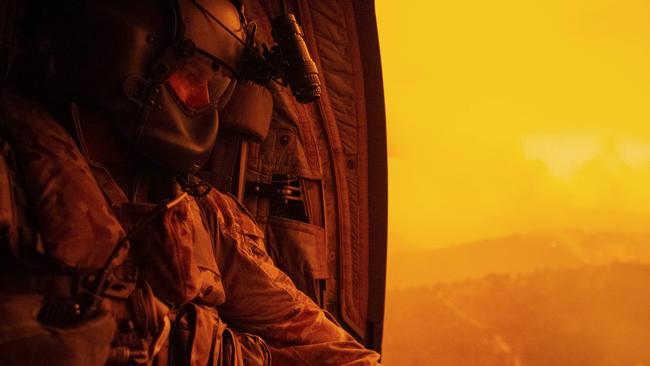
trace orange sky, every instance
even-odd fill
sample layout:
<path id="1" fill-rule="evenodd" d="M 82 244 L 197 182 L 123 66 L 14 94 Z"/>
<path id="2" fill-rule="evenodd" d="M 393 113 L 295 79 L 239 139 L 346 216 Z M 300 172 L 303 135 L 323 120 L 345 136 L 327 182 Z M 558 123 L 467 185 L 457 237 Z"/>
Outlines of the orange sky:
<path id="1" fill-rule="evenodd" d="M 434 248 L 455 243 L 522 232 L 558 228 L 641 230 L 650 223 L 650 2 L 646 0 L 576 0 L 410 1 L 376 0 L 385 86 L 389 151 L 389 249 Z"/>

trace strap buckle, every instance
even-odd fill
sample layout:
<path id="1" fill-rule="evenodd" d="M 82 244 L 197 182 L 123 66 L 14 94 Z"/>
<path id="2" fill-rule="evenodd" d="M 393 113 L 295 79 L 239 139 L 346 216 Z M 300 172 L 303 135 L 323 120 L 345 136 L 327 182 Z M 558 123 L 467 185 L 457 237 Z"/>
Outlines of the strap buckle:
<path id="1" fill-rule="evenodd" d="M 290 201 L 303 201 L 303 197 L 301 191 L 300 181 L 297 177 L 289 174 L 274 174 L 270 183 L 264 183 L 259 181 L 249 182 L 246 183 L 246 193 L 280 200 L 286 204 Z"/>

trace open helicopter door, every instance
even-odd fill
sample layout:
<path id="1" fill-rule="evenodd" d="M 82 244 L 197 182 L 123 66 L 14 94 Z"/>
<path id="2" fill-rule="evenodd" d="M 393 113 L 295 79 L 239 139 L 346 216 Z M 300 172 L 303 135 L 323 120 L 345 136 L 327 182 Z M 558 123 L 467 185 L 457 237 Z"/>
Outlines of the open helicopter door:
<path id="1" fill-rule="evenodd" d="M 278 266 L 290 276 L 296 285 L 332 314 L 344 327 L 369 348 L 380 351 L 383 319 L 386 258 L 387 208 L 387 166 L 385 121 L 381 70 L 373 0 L 347 1 L 342 0 L 314 1 L 244 0 L 248 20 L 257 23 L 257 42 L 273 45 L 271 20 L 287 11 L 294 14 L 303 28 L 306 44 L 319 70 L 322 94 L 318 101 L 306 104 L 298 103 L 288 88 L 273 83 L 273 110 L 270 128 L 256 135 L 266 134 L 264 142 L 258 143 L 225 126 L 221 129 L 212 164 L 213 176 L 222 188 L 238 194 L 266 234 L 268 251 Z"/>

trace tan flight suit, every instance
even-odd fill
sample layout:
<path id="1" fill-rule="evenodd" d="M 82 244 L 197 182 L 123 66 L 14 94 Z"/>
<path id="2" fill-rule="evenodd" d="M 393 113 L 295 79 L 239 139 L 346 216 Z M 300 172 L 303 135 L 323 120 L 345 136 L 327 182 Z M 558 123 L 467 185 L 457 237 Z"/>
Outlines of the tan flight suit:
<path id="1" fill-rule="evenodd" d="M 217 365 L 222 340 L 230 336 L 239 347 L 234 352 L 243 364 L 262 365 L 267 344 L 274 365 L 375 365 L 380 357 L 375 352 L 367 350 L 336 324 L 332 317 L 294 286 L 290 279 L 275 266 L 266 251 L 263 233 L 238 201 L 213 189 L 204 197 L 187 197 L 149 225 L 131 241 L 129 257 L 124 262 L 138 269 L 138 281 L 146 281 L 163 302 L 174 305 L 171 320 L 178 325 L 179 315 L 191 313 L 196 325 L 195 338 L 189 347 L 192 354 L 189 365 Z M 98 268 L 107 257 L 115 243 L 153 210 L 156 205 L 130 202 L 101 164 L 85 159 L 71 136 L 38 104 L 13 96 L 5 96 L 0 107 L 0 133 L 4 159 L 0 159 L 0 188 L 13 186 L 12 191 L 24 189 L 30 213 L 38 224 L 41 240 L 30 249 L 21 244 L 16 227 L 23 225 L 15 218 L 24 215 L 8 212 L 7 194 L 0 191 L 0 244 L 8 243 L 12 252 L 19 257 L 26 252 L 40 253 L 66 265 L 85 271 Z M 173 328 L 169 339 L 158 354 L 157 364 L 167 364 L 167 348 L 178 336 Z M 0 354 L 3 341 L 10 329 L 0 324 Z M 12 315 L 3 314 L 0 320 L 12 319 Z M 93 350 L 94 354 L 105 354 L 106 350 Z M 14 151 L 16 164 L 12 162 Z"/>

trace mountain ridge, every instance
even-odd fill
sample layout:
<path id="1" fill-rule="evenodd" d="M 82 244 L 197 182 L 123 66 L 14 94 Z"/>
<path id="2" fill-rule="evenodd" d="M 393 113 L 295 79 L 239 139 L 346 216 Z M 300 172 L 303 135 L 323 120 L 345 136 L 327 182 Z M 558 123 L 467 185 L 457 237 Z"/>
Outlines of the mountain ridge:
<path id="1" fill-rule="evenodd" d="M 650 262 L 650 233 L 632 233 L 605 231 L 592 232 L 577 230 L 561 230 L 550 232 L 535 232 L 516 234 L 494 239 L 479 240 L 437 249 L 425 250 L 391 251 L 387 271 L 387 289 L 432 285 L 441 282 L 448 282 L 481 277 L 493 273 L 516 273 L 523 274 L 545 269 L 570 268 L 593 264 L 597 265 L 618 262 Z"/>

